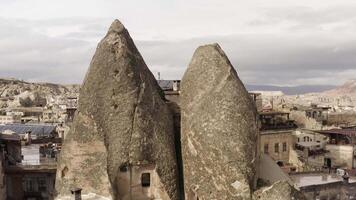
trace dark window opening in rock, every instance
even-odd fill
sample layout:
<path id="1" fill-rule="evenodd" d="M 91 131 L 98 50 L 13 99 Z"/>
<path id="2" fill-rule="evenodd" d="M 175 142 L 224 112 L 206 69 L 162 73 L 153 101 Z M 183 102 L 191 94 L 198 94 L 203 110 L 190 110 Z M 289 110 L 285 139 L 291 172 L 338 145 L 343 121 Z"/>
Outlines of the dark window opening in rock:
<path id="1" fill-rule="evenodd" d="M 332 164 L 331 159 L 329 158 L 324 158 L 324 166 L 328 168 L 331 168 Z"/>
<path id="2" fill-rule="evenodd" d="M 43 178 L 39 178 L 38 181 L 38 190 L 42 192 L 46 192 L 47 190 L 46 184 L 46 180 Z"/>
<path id="3" fill-rule="evenodd" d="M 284 165 L 282 161 L 278 161 L 277 164 L 279 167 L 283 167 Z"/>
<path id="4" fill-rule="evenodd" d="M 150 173 L 143 173 L 141 177 L 141 181 L 142 187 L 150 187 Z"/>
<path id="5" fill-rule="evenodd" d="M 122 165 L 122 167 L 121 165 L 119 169 L 120 171 L 121 172 L 127 172 L 128 170 L 128 166 L 124 165 Z"/>
<path id="6" fill-rule="evenodd" d="M 114 70 L 114 76 L 116 76 L 120 73 L 119 72 L 118 70 Z"/>

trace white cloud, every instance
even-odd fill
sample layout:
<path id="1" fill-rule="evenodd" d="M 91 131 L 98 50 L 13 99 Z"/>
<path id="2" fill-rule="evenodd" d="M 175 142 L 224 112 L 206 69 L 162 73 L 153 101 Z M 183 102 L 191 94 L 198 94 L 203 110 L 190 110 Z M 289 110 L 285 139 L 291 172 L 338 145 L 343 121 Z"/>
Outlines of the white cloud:
<path id="1" fill-rule="evenodd" d="M 327 0 L 301 0 L 297 1 L 283 0 L 255 0 L 251 1 L 233 0 L 218 1 L 214 0 L 154 0 L 149 1 L 97 0 L 65 0 L 59 1 L 37 0 L 0 0 L 0 76 L 23 78 L 29 80 L 36 80 L 58 82 L 81 82 L 98 42 L 105 34 L 112 20 L 118 18 L 125 24 L 151 70 L 156 74 L 159 70 L 163 78 L 173 79 L 181 77 L 196 47 L 201 44 L 219 42 L 235 66 L 242 80 L 251 84 L 269 84 L 286 85 L 309 84 L 339 84 L 356 75 L 354 70 L 356 63 L 354 56 L 356 52 L 356 12 L 355 14 L 356 2 L 352 0 L 341 0 L 337 1 Z"/>

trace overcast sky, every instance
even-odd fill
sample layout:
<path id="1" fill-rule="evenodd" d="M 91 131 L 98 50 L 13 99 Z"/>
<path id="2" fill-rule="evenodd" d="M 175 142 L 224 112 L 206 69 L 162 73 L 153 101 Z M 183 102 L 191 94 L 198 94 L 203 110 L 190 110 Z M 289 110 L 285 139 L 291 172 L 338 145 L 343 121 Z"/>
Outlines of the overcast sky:
<path id="1" fill-rule="evenodd" d="M 200 45 L 208 43 L 219 43 L 228 55 L 243 82 L 250 84 L 291 85 L 317 84 L 322 85 L 338 85 L 350 79 L 356 79 L 356 0 L 350 0 L 233 0 L 116 0 L 63 0 L 59 1 L 39 0 L 0 0 L 0 77 L 12 77 L 32 81 L 44 81 L 60 83 L 81 83 L 98 42 L 105 34 L 112 21 L 117 18 L 126 26 L 150 69 L 155 75 L 160 71 L 162 79 L 180 79 L 189 63 L 195 49 Z"/>

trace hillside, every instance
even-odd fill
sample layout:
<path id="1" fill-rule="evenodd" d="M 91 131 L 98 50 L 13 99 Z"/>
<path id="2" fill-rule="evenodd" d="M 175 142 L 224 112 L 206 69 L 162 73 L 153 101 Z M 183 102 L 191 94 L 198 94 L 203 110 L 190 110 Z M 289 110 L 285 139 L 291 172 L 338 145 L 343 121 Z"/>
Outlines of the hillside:
<path id="1" fill-rule="evenodd" d="M 309 85 L 293 86 L 287 87 L 289 86 L 281 86 L 261 85 L 249 85 L 247 84 L 246 86 L 247 90 L 252 91 L 280 91 L 287 95 L 296 95 L 310 93 L 317 93 L 327 91 L 336 88 L 336 86 L 328 85 Z"/>
<path id="2" fill-rule="evenodd" d="M 80 85 L 64 85 L 49 83 L 32 83 L 24 81 L 13 79 L 0 79 L 0 97 L 1 99 L 0 104 L 0 108 L 12 107 L 23 106 L 43 106 L 46 102 L 50 102 L 60 98 L 64 98 L 72 96 L 78 96 L 79 92 Z M 38 105 L 31 105 L 33 104 L 40 104 Z"/>
<path id="3" fill-rule="evenodd" d="M 356 80 L 349 80 L 343 85 L 334 89 L 324 92 L 325 95 L 334 96 L 356 96 Z"/>

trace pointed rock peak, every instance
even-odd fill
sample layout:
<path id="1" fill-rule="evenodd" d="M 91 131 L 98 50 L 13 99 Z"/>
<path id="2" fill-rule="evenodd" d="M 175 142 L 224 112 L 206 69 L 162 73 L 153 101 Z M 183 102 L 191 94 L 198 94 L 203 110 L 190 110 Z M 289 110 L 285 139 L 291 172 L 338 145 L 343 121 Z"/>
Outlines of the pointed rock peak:
<path id="1" fill-rule="evenodd" d="M 210 44 L 201 46 L 197 48 L 185 73 L 183 77 L 182 82 L 183 83 L 185 79 L 196 79 L 204 83 L 210 83 L 201 86 L 205 88 L 211 86 L 212 88 L 217 84 L 223 82 L 227 79 L 232 77 L 236 78 L 241 86 L 242 84 L 240 80 L 237 73 L 227 56 L 220 46 L 216 43 Z"/>
<path id="2" fill-rule="evenodd" d="M 231 63 L 225 53 L 222 49 L 219 44 L 215 43 L 211 44 L 209 44 L 198 47 L 194 53 L 190 66 L 197 62 L 204 63 L 206 64 L 202 65 L 200 64 L 196 67 L 211 68 L 217 68 L 217 66 L 220 70 L 221 68 L 222 67 L 226 69 L 233 68 Z"/>
<path id="3" fill-rule="evenodd" d="M 195 53 L 202 53 L 200 52 L 207 53 L 217 53 L 227 58 L 226 55 L 218 43 L 212 43 L 214 44 L 209 44 L 198 47 Z"/>
<path id="4" fill-rule="evenodd" d="M 109 29 L 108 33 L 121 33 L 124 29 L 125 31 L 125 28 L 123 24 L 117 19 L 115 19 L 112 23 Z"/>
<path id="5" fill-rule="evenodd" d="M 217 43 L 211 43 L 213 44 L 208 44 L 200 46 L 197 48 L 197 51 L 200 50 L 215 49 L 217 50 L 220 49 L 221 51 L 221 48 L 219 44 Z"/>

